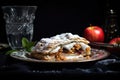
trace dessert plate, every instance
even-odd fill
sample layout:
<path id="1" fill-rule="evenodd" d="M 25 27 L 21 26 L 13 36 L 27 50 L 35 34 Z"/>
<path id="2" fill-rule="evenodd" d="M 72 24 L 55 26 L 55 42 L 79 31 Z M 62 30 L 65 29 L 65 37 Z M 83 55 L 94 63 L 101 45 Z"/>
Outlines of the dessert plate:
<path id="1" fill-rule="evenodd" d="M 33 58 L 32 58 L 27 55 L 31 53 L 24 52 L 22 53 L 18 52 L 14 52 L 10 54 L 11 57 L 16 59 L 29 62 L 33 62 L 44 63 L 71 63 L 75 62 L 73 63 L 80 62 L 87 62 L 94 61 L 98 60 L 103 59 L 109 56 L 111 54 L 107 51 L 102 49 L 98 49 L 92 48 L 91 50 L 92 54 L 90 59 L 84 58 L 85 59 L 81 58 L 77 60 L 73 60 L 61 61 L 52 61 L 40 60 Z"/>

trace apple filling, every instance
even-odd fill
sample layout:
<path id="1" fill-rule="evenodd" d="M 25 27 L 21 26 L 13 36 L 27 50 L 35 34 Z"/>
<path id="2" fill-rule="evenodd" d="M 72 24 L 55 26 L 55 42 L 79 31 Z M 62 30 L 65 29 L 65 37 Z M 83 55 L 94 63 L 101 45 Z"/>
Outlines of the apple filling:
<path id="1" fill-rule="evenodd" d="M 90 58 L 91 52 L 91 47 L 88 45 L 89 41 L 84 38 L 77 35 L 74 35 L 70 33 L 63 33 L 59 35 L 58 35 L 48 38 L 42 38 L 35 46 L 32 50 L 31 57 L 32 57 L 42 60 L 46 60 L 59 61 L 72 60 L 76 60 L 80 58 L 87 57 L 89 56 Z"/>

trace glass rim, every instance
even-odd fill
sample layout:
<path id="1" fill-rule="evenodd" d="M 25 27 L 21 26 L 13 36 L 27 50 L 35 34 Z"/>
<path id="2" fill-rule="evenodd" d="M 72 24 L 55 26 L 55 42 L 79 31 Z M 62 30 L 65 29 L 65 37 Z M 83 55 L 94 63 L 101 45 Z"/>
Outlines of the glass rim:
<path id="1" fill-rule="evenodd" d="M 7 7 L 32 7 L 37 8 L 39 6 L 31 5 L 33 6 L 30 5 L 26 6 L 28 5 L 4 5 L 6 6 L 2 6 L 2 8 Z"/>

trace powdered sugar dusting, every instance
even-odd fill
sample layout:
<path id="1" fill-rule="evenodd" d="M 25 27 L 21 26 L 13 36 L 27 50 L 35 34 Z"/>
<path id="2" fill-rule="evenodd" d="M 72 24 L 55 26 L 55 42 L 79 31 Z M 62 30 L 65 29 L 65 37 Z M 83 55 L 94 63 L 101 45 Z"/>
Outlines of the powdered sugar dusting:
<path id="1" fill-rule="evenodd" d="M 79 40 L 83 41 L 81 40 L 85 41 L 85 39 L 88 44 L 90 42 L 88 41 L 84 38 L 79 36 L 80 35 L 69 33 L 60 33 L 62 34 L 58 34 L 49 38 L 42 38 L 36 45 L 34 49 L 35 50 L 39 52 L 44 52 L 45 53 L 46 52 L 47 53 L 51 51 L 54 47 L 65 44 L 66 43 L 71 42 L 76 40 L 80 41 Z M 66 47 L 69 49 L 69 46 Z M 71 48 L 71 45 L 70 46 Z M 57 48 L 57 50 L 58 50 L 58 49 Z"/>

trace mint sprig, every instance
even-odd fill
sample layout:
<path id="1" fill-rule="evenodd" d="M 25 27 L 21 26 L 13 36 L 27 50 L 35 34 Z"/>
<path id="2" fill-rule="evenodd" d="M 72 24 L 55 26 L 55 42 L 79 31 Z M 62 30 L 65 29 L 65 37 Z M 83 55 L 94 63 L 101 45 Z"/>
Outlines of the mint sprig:
<path id="1" fill-rule="evenodd" d="M 28 52 L 31 52 L 32 47 L 34 46 L 36 42 L 29 41 L 27 38 L 23 37 L 22 40 L 22 46 L 24 49 L 25 50 Z M 5 53 L 7 55 L 12 53 L 16 51 L 19 51 L 17 50 L 10 50 Z"/>
<path id="2" fill-rule="evenodd" d="M 31 52 L 31 48 L 35 45 L 35 42 L 30 41 L 29 42 L 27 38 L 22 38 L 22 46 L 26 51 Z"/>

